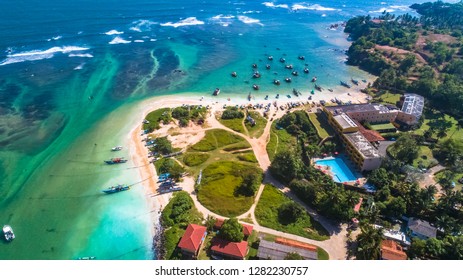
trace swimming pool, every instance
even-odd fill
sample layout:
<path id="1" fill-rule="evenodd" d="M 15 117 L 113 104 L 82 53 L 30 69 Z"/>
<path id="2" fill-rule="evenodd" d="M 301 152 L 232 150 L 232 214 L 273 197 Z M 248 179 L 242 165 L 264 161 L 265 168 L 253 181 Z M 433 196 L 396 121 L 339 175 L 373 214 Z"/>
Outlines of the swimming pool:
<path id="1" fill-rule="evenodd" d="M 338 157 L 339 158 L 322 159 L 315 161 L 316 164 L 322 166 L 328 166 L 330 171 L 333 173 L 333 181 L 340 183 L 355 181 L 358 179 L 350 169 L 344 161 L 343 159 Z"/>

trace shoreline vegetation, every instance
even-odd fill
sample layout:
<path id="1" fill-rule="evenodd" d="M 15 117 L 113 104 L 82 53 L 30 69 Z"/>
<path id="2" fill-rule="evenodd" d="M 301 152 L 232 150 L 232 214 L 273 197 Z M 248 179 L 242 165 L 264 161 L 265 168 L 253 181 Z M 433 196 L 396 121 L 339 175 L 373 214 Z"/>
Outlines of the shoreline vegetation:
<path id="1" fill-rule="evenodd" d="M 403 217 L 417 218 L 425 221 L 438 232 L 425 240 L 415 236 L 407 246 L 408 259 L 463 259 L 463 251 L 455 245 L 463 242 L 461 221 L 463 217 L 462 202 L 463 169 L 461 163 L 463 159 L 463 137 L 461 129 L 463 125 L 463 21 L 463 2 L 452 4 L 438 1 L 410 5 L 419 14 L 418 18 L 409 14 L 396 15 L 385 12 L 375 18 L 369 16 L 358 16 L 349 20 L 344 31 L 348 33 L 353 42 L 348 51 L 348 63 L 379 76 L 364 92 L 370 95 L 374 102 L 384 103 L 394 106 L 399 106 L 399 99 L 402 93 L 416 93 L 426 98 L 423 113 L 417 125 L 399 129 L 399 133 L 383 133 L 384 137 L 396 141 L 386 149 L 389 158 L 380 168 L 372 171 L 368 176 L 368 181 L 376 186 L 376 193 L 368 198 L 375 203 L 375 210 L 368 213 L 363 213 L 365 222 L 357 239 L 358 250 L 351 252 L 359 259 L 378 259 L 383 231 L 371 227 L 372 224 L 379 224 L 384 228 L 397 230 Z"/>

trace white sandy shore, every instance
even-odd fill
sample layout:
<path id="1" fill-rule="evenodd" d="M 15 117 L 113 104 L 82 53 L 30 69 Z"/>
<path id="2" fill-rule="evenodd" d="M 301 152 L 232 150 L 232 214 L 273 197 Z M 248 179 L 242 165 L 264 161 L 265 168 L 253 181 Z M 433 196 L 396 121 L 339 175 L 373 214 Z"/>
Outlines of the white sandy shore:
<path id="1" fill-rule="evenodd" d="M 310 95 L 312 97 L 311 101 L 317 103 L 323 100 L 330 102 L 330 100 L 336 98 L 345 102 L 350 101 L 353 103 L 363 103 L 367 102 L 367 95 L 359 91 L 367 85 L 361 82 L 360 86 L 354 86 L 350 89 L 340 86 L 333 89 L 333 93 L 324 88 L 323 92 L 316 91 L 313 95 L 308 92 L 302 91 L 302 96 L 296 97 L 290 93 L 291 99 L 281 94 L 279 99 L 275 99 L 276 93 L 255 92 L 250 102 L 246 97 L 230 97 L 226 95 L 212 96 L 203 96 L 199 93 L 187 93 L 165 96 L 154 97 L 144 101 L 136 106 L 135 111 L 137 114 L 137 123 L 130 133 L 130 155 L 136 166 L 142 166 L 139 169 L 140 177 L 147 180 L 143 182 L 147 199 L 151 209 L 153 225 L 152 230 L 153 236 L 155 233 L 155 226 L 158 222 L 160 213 L 167 204 L 172 195 L 171 193 L 159 195 L 156 194 L 158 185 L 156 171 L 153 164 L 149 164 L 148 151 L 143 142 L 141 133 L 142 121 L 149 112 L 162 108 L 172 108 L 180 106 L 183 104 L 210 106 L 213 112 L 222 110 L 223 105 L 242 105 L 273 102 L 276 101 L 278 105 L 283 105 L 289 102 L 302 101 L 307 102 Z M 191 189 L 193 186 L 182 186 L 184 184 L 192 184 L 191 180 L 186 180 L 181 186 L 185 189 Z M 265 95 L 269 94 L 268 100 L 264 100 Z"/>

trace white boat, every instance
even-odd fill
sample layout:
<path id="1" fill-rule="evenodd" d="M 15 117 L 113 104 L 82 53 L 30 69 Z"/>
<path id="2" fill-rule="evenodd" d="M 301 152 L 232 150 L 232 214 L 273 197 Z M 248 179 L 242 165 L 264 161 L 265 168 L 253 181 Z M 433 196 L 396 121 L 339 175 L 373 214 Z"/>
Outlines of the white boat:
<path id="1" fill-rule="evenodd" d="M 16 238 L 15 237 L 15 236 L 13 231 L 11 227 L 12 226 L 6 225 L 4 225 L 3 228 L 3 233 L 6 241 L 10 242 L 11 241 Z"/>
<path id="2" fill-rule="evenodd" d="M 112 148 L 111 151 L 119 151 L 123 149 L 123 147 L 121 146 L 116 146 Z"/>

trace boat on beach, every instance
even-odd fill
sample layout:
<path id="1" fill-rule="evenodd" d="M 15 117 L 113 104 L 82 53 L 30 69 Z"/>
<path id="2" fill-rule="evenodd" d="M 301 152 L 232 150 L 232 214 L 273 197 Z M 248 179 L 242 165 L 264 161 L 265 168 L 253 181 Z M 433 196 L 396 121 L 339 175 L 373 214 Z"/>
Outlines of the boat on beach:
<path id="1" fill-rule="evenodd" d="M 312 95 L 316 93 L 315 92 L 313 89 L 310 91 L 310 95 L 311 93 Z"/>
<path id="2" fill-rule="evenodd" d="M 122 158 L 112 158 L 109 160 L 107 160 L 103 161 L 107 164 L 111 164 L 110 165 L 114 164 L 118 164 L 127 162 L 129 160 Z"/>
<path id="3" fill-rule="evenodd" d="M 333 92 L 333 89 L 329 88 L 328 87 L 328 91 Z"/>
<path id="4" fill-rule="evenodd" d="M 293 91 L 292 91 L 295 96 L 297 97 L 302 95 L 301 92 L 294 88 L 293 87 Z"/>
<path id="5" fill-rule="evenodd" d="M 345 87 L 350 88 L 352 87 L 346 82 L 342 81 L 341 82 L 340 80 L 340 84 Z"/>
<path id="6" fill-rule="evenodd" d="M 118 185 L 109 187 L 108 189 L 101 191 L 107 194 L 111 194 L 123 191 L 126 191 L 130 189 L 131 188 L 127 185 L 120 185 L 120 184 Z"/>
<path id="7" fill-rule="evenodd" d="M 9 242 L 15 239 L 15 235 L 11 226 L 7 225 L 4 225 L 3 228 L 3 234 L 6 241 Z"/>
<path id="8" fill-rule="evenodd" d="M 214 96 L 218 96 L 220 93 L 220 89 L 218 88 L 216 88 L 213 93 Z"/>
<path id="9" fill-rule="evenodd" d="M 119 151 L 123 149 L 123 147 L 121 146 L 116 146 L 112 148 L 111 147 L 111 151 Z"/>
<path id="10" fill-rule="evenodd" d="M 359 81 L 352 78 L 351 77 L 351 82 L 356 85 L 359 85 Z"/>
<path id="11" fill-rule="evenodd" d="M 323 90 L 322 87 L 316 84 L 315 85 L 315 89 L 321 92 Z"/>

